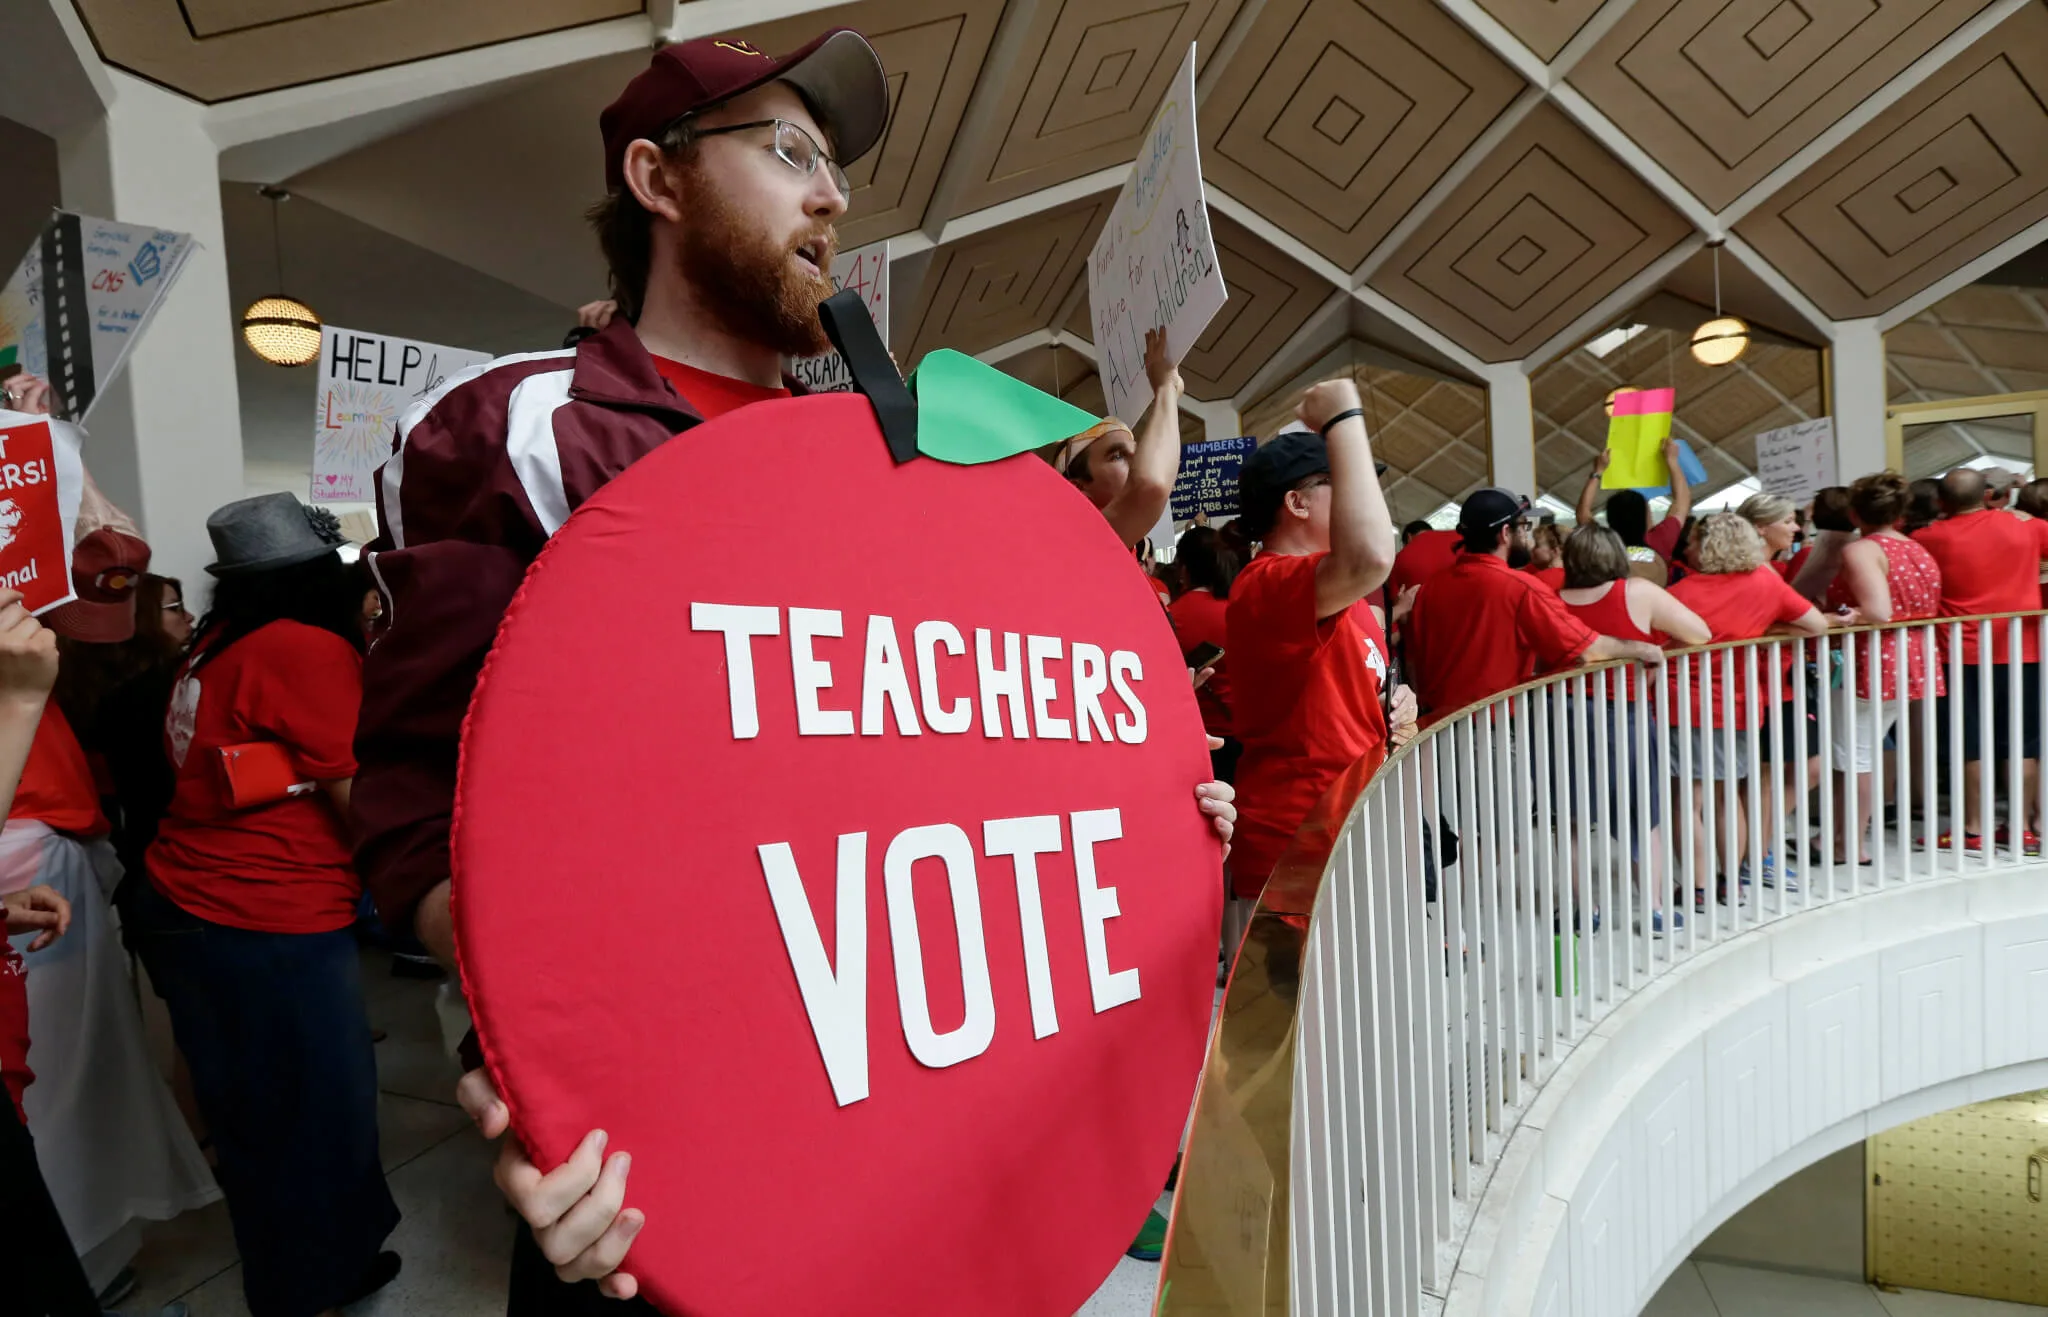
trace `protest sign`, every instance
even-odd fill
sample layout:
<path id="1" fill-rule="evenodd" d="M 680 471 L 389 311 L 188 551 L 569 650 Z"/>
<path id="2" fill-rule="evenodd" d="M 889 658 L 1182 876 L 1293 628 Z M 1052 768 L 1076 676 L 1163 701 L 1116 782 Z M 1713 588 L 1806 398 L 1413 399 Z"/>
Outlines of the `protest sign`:
<path id="1" fill-rule="evenodd" d="M 69 555 L 85 481 L 76 426 L 43 416 L 0 410 L 0 587 L 19 591 L 28 610 L 40 614 L 74 598 Z"/>
<path id="2" fill-rule="evenodd" d="M 725 414 L 639 460 L 582 504 L 532 567 L 504 622 L 468 716 L 453 842 L 454 916 L 466 987 L 493 1077 L 536 1164 L 553 1168 L 594 1128 L 633 1159 L 631 1203 L 647 1213 L 630 1269 L 661 1312 L 898 1317 L 1069 1317 L 1127 1247 L 1175 1156 L 1208 1034 L 1221 899 L 1219 844 L 1191 794 L 1211 770 L 1181 651 L 1148 583 L 1101 516 L 1030 452 L 975 466 L 892 458 L 865 397 L 828 394 L 759 403 Z M 990 509 L 1029 531 L 1031 571 L 1016 572 L 1012 537 L 989 534 Z M 588 935 L 562 936 L 562 875 L 573 873 Z M 774 499 L 734 498 L 703 514 L 703 490 L 761 488 Z M 820 554 L 789 527 L 830 525 L 832 551 Z M 789 1248 L 789 1223 L 806 1222 L 803 1248 Z"/>
<path id="3" fill-rule="evenodd" d="M 1143 365 L 1146 331 L 1165 326 L 1168 354 L 1176 364 L 1184 359 L 1228 297 L 1210 227 L 1201 175 L 1195 108 L 1195 47 L 1192 42 L 1088 260 L 1088 291 L 1094 344 L 1109 414 L 1135 427 L 1153 393 Z"/>
<path id="4" fill-rule="evenodd" d="M 1173 521 L 1189 521 L 1199 514 L 1214 518 L 1237 515 L 1239 508 L 1239 477 L 1243 463 L 1258 446 L 1255 435 L 1196 442 L 1182 446 L 1180 464 L 1170 499 L 1170 515 Z"/>
<path id="5" fill-rule="evenodd" d="M 405 410 L 457 373 L 490 360 L 491 354 L 323 325 L 316 391 L 314 454 L 311 482 L 312 502 L 366 502 L 374 499 L 374 474 L 392 455 L 396 425 Z"/>
<path id="6" fill-rule="evenodd" d="M 1707 481 L 1707 474 L 1703 464 L 1686 440 L 1680 439 L 1675 442 L 1681 472 L 1690 486 L 1697 489 Z M 1640 491 L 1647 499 L 1670 495 L 1673 491 L 1670 485 L 1643 487 Z"/>
<path id="7" fill-rule="evenodd" d="M 830 277 L 835 293 L 851 288 L 860 294 L 886 347 L 889 331 L 889 243 L 885 241 L 834 255 Z M 789 373 L 811 392 L 842 392 L 852 389 L 852 378 L 837 351 L 810 357 L 792 359 Z"/>
<path id="8" fill-rule="evenodd" d="M 1835 484 L 1835 450 L 1832 418 L 1822 417 L 1756 434 L 1756 473 L 1764 492 L 1789 499 L 1799 506 L 1810 502 L 1820 489 Z"/>
<path id="9" fill-rule="evenodd" d="M 18 368 L 48 380 L 63 401 L 65 415 L 82 421 L 118 370 L 178 274 L 193 244 L 188 234 L 55 211 L 0 293 L 0 376 Z"/>
<path id="10" fill-rule="evenodd" d="M 1661 448 L 1671 435 L 1675 390 L 1668 388 L 1623 391 L 1614 396 L 1606 447 L 1613 456 L 1601 482 L 1604 489 L 1643 489 L 1669 486 L 1670 476 Z"/>

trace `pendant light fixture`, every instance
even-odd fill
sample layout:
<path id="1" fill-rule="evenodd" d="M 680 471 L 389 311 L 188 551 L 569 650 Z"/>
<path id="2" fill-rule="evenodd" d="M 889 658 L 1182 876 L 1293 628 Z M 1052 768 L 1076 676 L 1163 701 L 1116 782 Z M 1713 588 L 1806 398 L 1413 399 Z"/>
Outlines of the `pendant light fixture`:
<path id="1" fill-rule="evenodd" d="M 1697 361 L 1710 367 L 1730 364 L 1743 355 L 1750 343 L 1750 329 L 1742 319 L 1722 314 L 1719 256 L 1725 239 L 1712 239 L 1707 244 L 1713 253 L 1715 300 L 1715 317 L 1696 328 L 1691 337 L 1690 350 Z"/>
<path id="2" fill-rule="evenodd" d="M 242 316 L 242 334 L 249 347 L 262 359 L 275 365 L 298 366 L 316 361 L 321 351 L 322 325 L 316 313 L 307 305 L 281 291 L 254 301 Z M 290 198 L 288 190 L 266 185 L 259 192 L 271 202 L 274 267 L 279 290 L 284 286 L 278 211 L 279 203 Z"/>

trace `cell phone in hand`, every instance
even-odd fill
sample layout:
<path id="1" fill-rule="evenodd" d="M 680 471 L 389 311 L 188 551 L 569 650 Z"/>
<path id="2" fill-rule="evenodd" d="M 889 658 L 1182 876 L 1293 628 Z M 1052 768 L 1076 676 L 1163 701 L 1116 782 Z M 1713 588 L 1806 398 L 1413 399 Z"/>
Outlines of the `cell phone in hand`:
<path id="1" fill-rule="evenodd" d="M 1204 642 L 1188 653 L 1186 659 L 1188 666 L 1198 671 L 1211 666 L 1223 657 L 1225 650 L 1214 643 Z"/>

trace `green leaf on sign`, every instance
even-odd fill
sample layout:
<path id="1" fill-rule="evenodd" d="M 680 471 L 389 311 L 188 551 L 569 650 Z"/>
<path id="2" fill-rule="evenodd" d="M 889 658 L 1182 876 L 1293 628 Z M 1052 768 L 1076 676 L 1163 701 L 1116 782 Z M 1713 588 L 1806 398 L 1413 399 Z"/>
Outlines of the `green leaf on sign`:
<path id="1" fill-rule="evenodd" d="M 908 380 L 918 405 L 918 448 L 923 455 L 954 464 L 983 464 L 1040 449 L 1080 434 L 1098 423 L 1098 418 L 974 358 L 947 348 L 928 352 Z"/>

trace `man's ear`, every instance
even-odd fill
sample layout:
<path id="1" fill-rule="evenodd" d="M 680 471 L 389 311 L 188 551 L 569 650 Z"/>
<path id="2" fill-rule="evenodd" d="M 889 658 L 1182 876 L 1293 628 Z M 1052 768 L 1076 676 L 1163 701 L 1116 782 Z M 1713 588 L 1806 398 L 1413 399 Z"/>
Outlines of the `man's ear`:
<path id="1" fill-rule="evenodd" d="M 672 222 L 680 222 L 683 214 L 682 201 L 672 169 L 658 146 L 648 139 L 637 139 L 628 145 L 622 163 L 622 172 L 626 186 L 640 206 L 652 214 Z"/>

